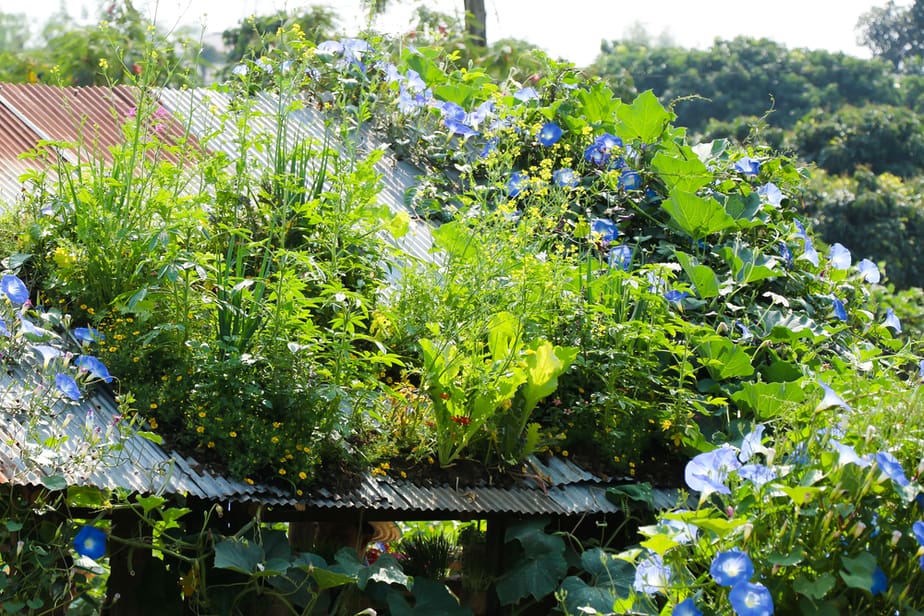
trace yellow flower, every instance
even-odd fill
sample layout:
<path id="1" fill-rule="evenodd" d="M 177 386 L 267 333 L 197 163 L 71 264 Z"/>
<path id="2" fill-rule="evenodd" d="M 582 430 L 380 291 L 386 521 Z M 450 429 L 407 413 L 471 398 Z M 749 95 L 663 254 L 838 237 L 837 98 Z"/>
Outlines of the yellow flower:
<path id="1" fill-rule="evenodd" d="M 251 485 L 254 485 L 254 481 L 250 478 L 245 478 L 244 480 L 247 484 Z"/>
<path id="2" fill-rule="evenodd" d="M 229 435 L 231 438 L 235 438 L 238 436 L 236 431 L 231 431 L 230 430 Z"/>
<path id="3" fill-rule="evenodd" d="M 569 455 L 569 454 L 568 450 L 565 449 L 564 451 L 563 449 L 561 453 L 563 457 L 568 457 Z"/>
<path id="4" fill-rule="evenodd" d="M 204 433 L 204 427 L 202 426 L 197 426 L 196 431 L 201 434 L 202 433 Z"/>
<path id="5" fill-rule="evenodd" d="M 149 408 L 153 410 L 158 408 L 158 405 L 155 403 L 151 403 L 149 406 Z"/>
<path id="6" fill-rule="evenodd" d="M 271 439 L 271 442 L 274 443 L 274 444 L 279 442 L 279 438 L 275 436 L 274 435 Z"/>
<path id="7" fill-rule="evenodd" d="M 303 471 L 298 475 L 301 480 L 306 480 L 307 478 L 307 474 Z"/>
<path id="8" fill-rule="evenodd" d="M 286 475 L 286 471 L 284 468 L 280 468 L 278 472 L 278 474 L 282 475 L 282 476 Z"/>
<path id="9" fill-rule="evenodd" d="M 213 441 L 209 441 L 207 444 L 207 448 L 213 448 L 215 447 L 215 443 Z"/>
<path id="10" fill-rule="evenodd" d="M 158 424 L 156 420 L 152 418 L 148 422 L 151 428 L 156 430 L 158 426 Z"/>
<path id="11" fill-rule="evenodd" d="M 664 432 L 670 429 L 672 425 L 672 422 L 668 419 L 666 419 L 661 421 L 661 428 Z"/>
<path id="12" fill-rule="evenodd" d="M 206 412 L 204 411 L 200 411 L 198 414 L 199 417 L 201 418 L 205 418 L 206 416 Z"/>

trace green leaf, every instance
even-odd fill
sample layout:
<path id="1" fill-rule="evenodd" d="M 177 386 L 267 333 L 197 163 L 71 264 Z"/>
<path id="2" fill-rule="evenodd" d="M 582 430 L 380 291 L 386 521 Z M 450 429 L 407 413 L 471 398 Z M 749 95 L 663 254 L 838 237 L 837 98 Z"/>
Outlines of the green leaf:
<path id="1" fill-rule="evenodd" d="M 159 435 L 153 432 L 147 431 L 139 431 L 134 434 L 140 437 L 159 445 L 164 443 L 163 438 Z"/>
<path id="2" fill-rule="evenodd" d="M 503 311 L 493 315 L 490 320 L 488 334 L 488 347 L 494 362 L 506 362 L 517 351 L 520 343 L 520 323 L 518 318 L 510 312 Z"/>
<path id="3" fill-rule="evenodd" d="M 689 146 L 681 146 L 676 154 L 671 155 L 662 151 L 655 155 L 651 163 L 655 171 L 671 192 L 677 190 L 693 193 L 710 183 L 713 179 L 713 175 L 692 150 Z"/>
<path id="4" fill-rule="evenodd" d="M 402 586 L 406 588 L 410 586 L 410 578 L 404 573 L 396 559 L 391 554 L 383 553 L 373 564 L 363 568 L 357 577 L 357 585 L 360 589 L 364 589 L 369 581 L 379 582 L 390 585 L 395 584 Z"/>
<path id="5" fill-rule="evenodd" d="M 612 91 L 602 82 L 598 82 L 588 89 L 579 91 L 576 98 L 580 105 L 572 117 L 577 118 L 584 123 L 588 123 L 592 125 L 604 125 L 612 123 L 614 117 L 622 104 L 620 100 L 615 98 Z M 573 131 L 577 126 L 569 126 Z"/>
<path id="6" fill-rule="evenodd" d="M 732 270 L 735 281 L 741 284 L 747 284 L 768 278 L 776 277 L 780 275 L 774 268 L 776 260 L 751 249 L 745 246 L 738 246 L 732 247 L 726 246 L 720 251 Z"/>
<path id="7" fill-rule="evenodd" d="M 842 556 L 841 563 L 844 567 L 845 571 L 840 571 L 840 576 L 848 587 L 870 591 L 873 581 L 873 574 L 877 565 L 875 556 L 865 551 L 854 558 Z"/>
<path id="8" fill-rule="evenodd" d="M 100 488 L 89 486 L 69 486 L 67 489 L 67 499 L 68 505 L 72 507 L 92 509 L 93 508 L 100 508 L 107 499 Z"/>
<path id="9" fill-rule="evenodd" d="M 526 376 L 526 383 L 523 388 L 524 406 L 527 413 L 532 411 L 540 400 L 552 394 L 558 388 L 558 377 L 568 369 L 578 352 L 578 348 L 555 346 L 547 341 L 538 341 L 533 343 L 525 358 Z"/>
<path id="10" fill-rule="evenodd" d="M 705 299 L 716 297 L 719 293 L 719 281 L 714 271 L 709 266 L 698 264 L 695 258 L 687 254 L 680 251 L 675 251 L 675 255 L 696 290 L 699 297 Z"/>
<path id="11" fill-rule="evenodd" d="M 717 380 L 721 380 L 733 378 L 751 376 L 754 372 L 754 368 L 747 353 L 728 339 L 716 337 L 703 342 L 698 347 L 701 362 L 707 369 L 712 377 Z"/>
<path id="12" fill-rule="evenodd" d="M 475 94 L 479 91 L 469 86 L 457 83 L 452 84 L 444 84 L 438 85 L 433 88 L 434 97 L 438 99 L 453 102 L 465 108 L 469 108 Z"/>
<path id="13" fill-rule="evenodd" d="M 40 481 L 43 486 L 52 491 L 58 491 L 66 489 L 68 484 L 65 478 L 59 475 L 53 475 L 49 476 L 43 476 Z"/>
<path id="14" fill-rule="evenodd" d="M 607 498 L 612 502 L 617 504 L 621 504 L 623 499 L 627 498 L 635 502 L 643 503 L 650 511 L 655 509 L 652 487 L 648 481 L 635 484 L 628 484 L 610 487 L 606 491 Z"/>
<path id="15" fill-rule="evenodd" d="M 518 540 L 523 550 L 523 557 L 517 562 L 497 581 L 496 591 L 502 605 L 511 605 L 529 595 L 538 601 L 554 592 L 567 571 L 568 565 L 564 556 L 565 544 L 560 536 L 544 534 L 545 520 L 526 522 L 509 528 L 506 534 L 506 541 Z"/>
<path id="16" fill-rule="evenodd" d="M 659 533 L 652 536 L 648 539 L 641 542 L 642 546 L 662 556 L 669 550 L 680 544 L 663 533 Z"/>
<path id="17" fill-rule="evenodd" d="M 417 578 L 414 582 L 412 594 L 414 599 L 414 607 L 409 605 L 401 593 L 395 591 L 388 593 L 387 600 L 389 612 L 392 616 L 429 616 L 438 614 L 442 616 L 468 616 L 472 613 L 470 609 L 461 607 L 456 599 L 443 584 L 426 578 Z"/>
<path id="18" fill-rule="evenodd" d="M 783 555 L 778 552 L 771 553 L 767 558 L 770 563 L 781 566 L 791 566 L 796 565 L 804 559 L 804 552 L 800 546 L 795 546 L 789 554 Z"/>
<path id="19" fill-rule="evenodd" d="M 809 503 L 819 491 L 819 488 L 808 486 L 796 486 L 792 487 L 784 486 L 781 489 L 790 497 L 794 504 L 801 507 Z"/>
<path id="20" fill-rule="evenodd" d="M 759 220 L 755 221 L 754 218 L 760 209 L 760 197 L 756 192 L 752 192 L 745 198 L 738 194 L 734 194 L 730 195 L 725 198 L 724 206 L 726 211 L 736 221 L 738 228 L 747 228 L 763 222 Z"/>
<path id="21" fill-rule="evenodd" d="M 226 569 L 249 575 L 254 574 L 257 570 L 257 565 L 263 561 L 264 553 L 261 547 L 257 544 L 240 539 L 227 539 L 215 545 L 215 556 L 214 567 Z"/>
<path id="22" fill-rule="evenodd" d="M 408 233 L 410 221 L 410 217 L 408 213 L 404 211 L 401 211 L 394 214 L 387 222 L 386 229 L 391 236 L 396 239 L 401 238 Z"/>
<path id="23" fill-rule="evenodd" d="M 136 497 L 136 503 L 142 506 L 141 507 L 146 515 L 152 510 L 159 507 L 165 503 L 167 499 L 154 495 L 144 497 L 140 496 Z"/>
<path id="24" fill-rule="evenodd" d="M 638 140 L 644 143 L 654 143 L 660 140 L 662 134 L 674 116 L 663 107 L 651 90 L 647 90 L 642 93 L 629 105 L 623 105 L 617 110 L 618 124 L 616 129 L 617 135 L 627 142 Z"/>
<path id="25" fill-rule="evenodd" d="M 788 382 L 774 382 L 770 383 L 756 382 L 743 382 L 740 390 L 732 394 L 731 398 L 738 404 L 752 411 L 758 420 L 766 420 L 790 409 L 804 401 L 806 395 L 798 383 Z"/>
<path id="26" fill-rule="evenodd" d="M 23 527 L 23 523 L 10 520 L 3 521 L 5 527 L 8 532 L 13 533 L 20 531 Z"/>
<path id="27" fill-rule="evenodd" d="M 711 234 L 734 226 L 734 220 L 727 214 L 722 206 L 713 198 L 704 198 L 689 192 L 677 190 L 671 192 L 670 197 L 661 203 L 661 207 L 670 215 L 672 220 L 678 228 L 689 235 L 695 240 L 701 239 Z"/>
<path id="28" fill-rule="evenodd" d="M 829 572 L 825 572 L 816 578 L 812 579 L 805 577 L 798 577 L 793 582 L 793 589 L 798 593 L 815 600 L 823 599 L 828 592 L 834 587 L 836 581 L 833 575 Z"/>
<path id="29" fill-rule="evenodd" d="M 575 576 L 568 576 L 562 583 L 560 588 L 565 594 L 564 604 L 567 609 L 565 613 L 574 614 L 581 614 L 580 608 L 590 607 L 598 613 L 605 614 L 613 613 L 613 609 L 617 598 L 612 590 L 606 587 L 590 586 L 580 578 Z"/>

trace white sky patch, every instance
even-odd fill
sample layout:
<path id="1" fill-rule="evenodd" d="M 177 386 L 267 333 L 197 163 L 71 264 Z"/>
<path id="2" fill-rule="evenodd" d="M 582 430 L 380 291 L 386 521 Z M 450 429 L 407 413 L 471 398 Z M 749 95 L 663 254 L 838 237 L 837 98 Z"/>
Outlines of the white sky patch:
<path id="1" fill-rule="evenodd" d="M 826 49 L 869 58 L 869 52 L 857 44 L 856 24 L 860 16 L 874 6 L 883 6 L 886 0 L 776 0 L 771 3 L 748 3 L 710 0 L 486 0 L 488 40 L 492 41 L 509 37 L 523 39 L 541 47 L 554 57 L 562 57 L 580 66 L 588 64 L 598 55 L 601 40 L 620 39 L 633 24 L 640 24 L 655 38 L 664 33 L 683 47 L 708 48 L 716 38 L 730 39 L 740 35 L 774 40 L 790 48 Z M 356 33 L 365 22 L 361 0 L 335 0 L 324 2 L 301 0 L 135 0 L 134 5 L 149 16 L 155 15 L 162 26 L 170 28 L 178 24 L 205 24 L 205 32 L 218 32 L 236 25 L 249 15 L 269 13 L 283 9 L 293 12 L 312 3 L 333 7 L 341 17 L 342 27 L 347 33 Z M 377 28 L 394 34 L 408 30 L 413 10 L 422 5 L 452 14 L 461 14 L 464 0 L 390 0 L 391 9 L 377 21 Z M 9 13 L 24 12 L 37 24 L 61 8 L 61 0 L 0 0 L 0 11 Z M 70 15 L 94 18 L 95 1 L 67 2 Z"/>

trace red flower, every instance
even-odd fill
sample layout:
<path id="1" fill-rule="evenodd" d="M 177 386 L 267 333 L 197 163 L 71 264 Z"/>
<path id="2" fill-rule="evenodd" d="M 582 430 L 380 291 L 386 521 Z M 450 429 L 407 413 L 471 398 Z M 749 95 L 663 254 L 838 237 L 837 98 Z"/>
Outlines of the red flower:
<path id="1" fill-rule="evenodd" d="M 465 426 L 470 425 L 471 421 L 469 417 L 461 416 L 453 416 L 450 420 L 461 426 Z"/>

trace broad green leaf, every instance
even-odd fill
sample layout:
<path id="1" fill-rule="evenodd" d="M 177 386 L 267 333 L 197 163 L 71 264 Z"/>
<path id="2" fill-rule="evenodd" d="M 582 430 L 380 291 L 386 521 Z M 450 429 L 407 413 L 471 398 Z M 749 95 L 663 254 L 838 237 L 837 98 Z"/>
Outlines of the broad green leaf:
<path id="1" fill-rule="evenodd" d="M 478 90 L 472 87 L 462 84 L 457 83 L 453 84 L 442 84 L 434 87 L 433 90 L 434 97 L 440 100 L 449 101 L 457 104 L 466 109 L 470 107 L 475 95 Z"/>
<path id="2" fill-rule="evenodd" d="M 310 576 L 316 583 L 319 591 L 322 591 L 341 586 L 347 585 L 356 582 L 355 578 L 346 574 L 332 571 L 331 570 L 318 567 L 309 567 L 308 572 Z"/>
<path id="3" fill-rule="evenodd" d="M 425 54 L 421 53 L 405 53 L 403 59 L 408 67 L 416 71 L 426 84 L 437 83 L 443 83 L 446 79 L 446 74 L 439 68 L 438 64 Z"/>
<path id="4" fill-rule="evenodd" d="M 845 570 L 840 572 L 840 576 L 849 587 L 865 590 L 870 590 L 873 580 L 873 574 L 877 565 L 875 556 L 865 551 L 854 558 L 843 556 L 841 558 L 841 562 Z"/>
<path id="5" fill-rule="evenodd" d="M 675 225 L 694 239 L 698 240 L 712 234 L 734 226 L 734 220 L 727 214 L 722 206 L 713 198 L 704 198 L 692 193 L 678 190 L 673 190 L 668 199 L 662 202 L 661 206 L 670 216 Z"/>
<path id="6" fill-rule="evenodd" d="M 642 546 L 662 556 L 669 550 L 680 544 L 667 535 L 662 533 L 659 533 L 652 536 L 648 539 L 641 542 Z"/>
<path id="7" fill-rule="evenodd" d="M 154 495 L 144 497 L 138 496 L 136 499 L 137 504 L 141 506 L 145 514 L 149 513 L 154 509 L 159 507 L 165 503 L 167 499 Z"/>
<path id="8" fill-rule="evenodd" d="M 776 277 L 780 275 L 774 268 L 776 260 L 744 246 L 725 246 L 720 251 L 732 270 L 735 281 L 741 284 L 747 284 L 768 278 Z"/>
<path id="9" fill-rule="evenodd" d="M 618 122 L 616 130 L 618 136 L 627 142 L 638 140 L 644 143 L 654 143 L 660 140 L 661 135 L 670 122 L 675 116 L 663 107 L 651 90 L 647 90 L 636 97 L 630 105 L 622 105 L 617 111 Z"/>
<path id="10" fill-rule="evenodd" d="M 472 614 L 471 610 L 460 606 L 457 600 L 442 583 L 424 578 L 419 578 L 414 581 L 412 592 L 415 604 L 411 607 L 401 593 L 394 591 L 389 593 L 386 600 L 389 608 L 389 613 L 393 616 L 429 616 L 438 614 L 442 616 L 468 616 Z"/>
<path id="11" fill-rule="evenodd" d="M 804 315 L 797 316 L 792 313 L 785 313 L 776 309 L 772 309 L 766 312 L 760 324 L 763 330 L 762 337 L 769 337 L 772 342 L 792 342 L 801 338 L 809 338 L 816 342 L 827 338 L 828 334 L 824 328 L 815 321 Z"/>
<path id="12" fill-rule="evenodd" d="M 140 437 L 150 441 L 158 445 L 163 444 L 163 437 L 153 432 L 147 431 L 139 431 L 134 434 Z"/>
<path id="13" fill-rule="evenodd" d="M 69 486 L 67 489 L 67 501 L 69 506 L 74 507 L 91 509 L 96 508 L 100 508 L 107 499 L 104 495 L 103 491 L 99 488 L 88 486 Z"/>
<path id="14" fill-rule="evenodd" d="M 754 373 L 754 368 L 747 353 L 728 339 L 715 337 L 701 343 L 698 347 L 701 362 L 706 367 L 713 379 L 718 380 L 749 376 Z"/>
<path id="15" fill-rule="evenodd" d="M 654 510 L 655 508 L 652 487 L 648 481 L 635 484 L 628 484 L 610 487 L 606 490 L 606 495 L 609 500 L 617 504 L 621 504 L 622 500 L 627 498 L 633 501 L 642 503 L 646 505 L 648 509 Z"/>
<path id="16" fill-rule="evenodd" d="M 509 360 L 518 348 L 520 344 L 520 323 L 518 318 L 510 312 L 500 312 L 492 316 L 489 324 L 488 337 L 488 347 L 494 362 L 503 362 Z"/>
<path id="17" fill-rule="evenodd" d="M 698 518 L 690 520 L 691 523 L 702 529 L 716 534 L 721 537 L 743 525 L 748 523 L 748 519 L 735 518 L 728 520 L 721 518 Z"/>
<path id="18" fill-rule="evenodd" d="M 554 592 L 567 571 L 568 565 L 564 555 L 566 545 L 560 536 L 546 534 L 543 530 L 547 520 L 534 520 L 525 522 L 509 528 L 505 536 L 507 542 L 517 539 L 523 550 L 523 556 L 518 562 L 514 563 L 496 583 L 496 591 L 502 605 L 511 605 L 529 595 L 538 601 Z"/>
<path id="19" fill-rule="evenodd" d="M 735 219 L 739 228 L 745 228 L 753 226 L 756 224 L 762 224 L 762 221 L 754 220 L 755 216 L 760 209 L 760 196 L 755 192 L 751 192 L 746 198 L 738 194 L 734 194 L 730 195 L 725 198 L 724 206 L 726 211 L 731 217 Z"/>
<path id="20" fill-rule="evenodd" d="M 679 251 L 675 251 L 675 255 L 697 292 L 700 298 L 707 299 L 717 296 L 719 292 L 719 283 L 715 273 L 709 266 L 698 264 L 695 258 L 685 253 Z"/>
<path id="21" fill-rule="evenodd" d="M 262 548 L 257 544 L 241 539 L 227 539 L 215 545 L 215 556 L 214 567 L 232 570 L 243 574 L 252 575 L 257 571 L 257 565 L 263 561 L 264 555 Z"/>
<path id="22" fill-rule="evenodd" d="M 410 221 L 410 217 L 408 213 L 404 211 L 396 213 L 387 220 L 386 229 L 391 236 L 396 239 L 401 238 L 408 233 Z"/>
<path id="23" fill-rule="evenodd" d="M 800 594 L 815 600 L 819 600 L 825 597 L 830 590 L 834 587 L 836 581 L 833 575 L 829 572 L 825 572 L 816 578 L 811 579 L 802 575 L 794 580 L 793 585 L 793 589 Z"/>
<path id="24" fill-rule="evenodd" d="M 770 563 L 781 566 L 793 566 L 799 564 L 804 558 L 804 552 L 800 546 L 795 546 L 789 554 L 783 555 L 777 552 L 771 553 L 767 558 Z"/>
<path id="25" fill-rule="evenodd" d="M 66 489 L 68 484 L 65 478 L 59 475 L 53 475 L 49 476 L 43 476 L 40 481 L 43 486 L 52 491 L 58 491 Z"/>
<path id="26" fill-rule="evenodd" d="M 576 98 L 579 103 L 579 107 L 573 115 L 575 118 L 579 118 L 584 122 L 593 125 L 604 125 L 612 123 L 617 112 L 622 104 L 620 100 L 614 97 L 613 91 L 602 82 L 598 82 L 589 88 L 578 92 Z M 576 127 L 568 127 L 573 129 Z"/>
<path id="27" fill-rule="evenodd" d="M 784 486 L 780 489 L 790 497 L 794 504 L 801 507 L 809 503 L 819 491 L 819 489 L 811 486 L 796 486 L 792 487 Z"/>
<path id="28" fill-rule="evenodd" d="M 533 344 L 525 358 L 527 380 L 523 389 L 524 407 L 528 413 L 534 408 L 541 399 L 553 393 L 558 388 L 558 377 L 568 369 L 578 353 L 578 348 L 554 346 L 549 341 L 540 341 Z"/>
<path id="29" fill-rule="evenodd" d="M 605 614 L 613 613 L 613 609 L 617 598 L 610 587 L 590 586 L 580 578 L 575 576 L 568 576 L 562 583 L 560 588 L 565 594 L 564 602 L 567 609 L 566 613 L 573 614 L 581 614 L 580 608 L 591 608 L 598 613 Z"/>
<path id="30" fill-rule="evenodd" d="M 732 400 L 752 411 L 758 420 L 763 420 L 771 418 L 804 401 L 806 395 L 798 383 L 790 382 L 744 382 L 740 390 L 731 395 Z"/>
<path id="31" fill-rule="evenodd" d="M 357 581 L 359 588 L 364 589 L 369 581 L 379 582 L 390 585 L 395 584 L 402 586 L 406 588 L 410 586 L 410 579 L 403 571 L 397 561 L 391 554 L 383 553 L 373 564 L 360 570 Z"/>
<path id="32" fill-rule="evenodd" d="M 693 193 L 710 183 L 713 179 L 713 175 L 688 146 L 681 146 L 676 153 L 668 154 L 662 151 L 655 155 L 651 164 L 654 169 L 670 191 L 677 190 Z"/>

